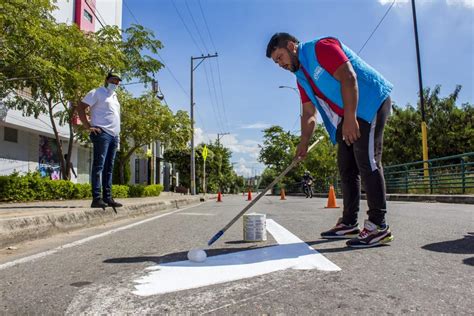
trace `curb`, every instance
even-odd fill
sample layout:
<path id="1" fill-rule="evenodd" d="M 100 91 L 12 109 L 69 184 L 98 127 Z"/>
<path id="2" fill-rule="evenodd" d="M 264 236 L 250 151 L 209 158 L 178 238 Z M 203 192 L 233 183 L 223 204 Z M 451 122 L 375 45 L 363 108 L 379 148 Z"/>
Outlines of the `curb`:
<path id="1" fill-rule="evenodd" d="M 122 219 L 142 216 L 156 212 L 180 208 L 188 205 L 201 203 L 200 196 L 188 198 L 178 198 L 173 200 L 163 201 L 138 203 L 131 205 L 125 205 L 117 209 L 117 215 L 110 206 L 104 210 L 102 209 L 84 208 L 77 210 L 71 210 L 58 213 L 45 214 L 36 216 L 27 216 L 0 220 L 0 248 L 26 241 L 50 236 L 55 234 L 103 224 Z"/>
<path id="2" fill-rule="evenodd" d="M 411 194 L 386 194 L 386 201 L 394 201 L 417 202 L 436 202 L 443 203 L 466 204 L 474 204 L 474 195 L 433 195 Z M 312 195 L 314 197 L 323 198 L 327 198 L 329 194 L 323 193 L 317 193 Z M 286 193 L 286 195 L 295 196 L 304 196 L 304 193 Z M 361 199 L 366 201 L 366 195 L 361 193 Z M 338 194 L 337 197 L 338 199 L 342 199 L 342 195 Z"/>

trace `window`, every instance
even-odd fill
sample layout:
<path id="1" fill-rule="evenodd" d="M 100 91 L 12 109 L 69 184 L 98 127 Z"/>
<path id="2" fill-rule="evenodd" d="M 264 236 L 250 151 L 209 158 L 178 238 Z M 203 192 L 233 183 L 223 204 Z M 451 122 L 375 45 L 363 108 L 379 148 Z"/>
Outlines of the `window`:
<path id="1" fill-rule="evenodd" d="M 93 16 L 86 10 L 84 10 L 84 16 L 91 24 L 93 21 Z"/>
<path id="2" fill-rule="evenodd" d="M 137 184 L 141 183 L 139 181 L 139 169 L 140 161 L 139 159 L 135 159 L 135 183 Z"/>
<path id="3" fill-rule="evenodd" d="M 9 142 L 18 143 L 18 130 L 13 128 L 5 127 L 4 128 L 4 140 Z"/>

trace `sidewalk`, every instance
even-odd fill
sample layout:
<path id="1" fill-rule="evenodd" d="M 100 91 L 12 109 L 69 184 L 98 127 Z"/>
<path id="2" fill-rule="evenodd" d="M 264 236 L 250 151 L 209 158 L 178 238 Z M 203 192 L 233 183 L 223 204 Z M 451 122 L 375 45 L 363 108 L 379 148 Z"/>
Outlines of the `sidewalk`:
<path id="1" fill-rule="evenodd" d="M 44 201 L 23 203 L 0 203 L 0 248 L 21 242 L 49 236 L 57 233 L 69 231 L 86 227 L 90 227 L 121 219 L 141 216 L 155 212 L 180 208 L 187 205 L 200 203 L 201 196 L 184 195 L 173 193 L 164 192 L 158 197 L 136 198 L 116 199 L 124 206 L 117 209 L 117 213 L 110 207 L 103 209 L 90 207 L 91 200 Z M 207 195 L 207 199 L 215 198 L 215 195 Z"/>

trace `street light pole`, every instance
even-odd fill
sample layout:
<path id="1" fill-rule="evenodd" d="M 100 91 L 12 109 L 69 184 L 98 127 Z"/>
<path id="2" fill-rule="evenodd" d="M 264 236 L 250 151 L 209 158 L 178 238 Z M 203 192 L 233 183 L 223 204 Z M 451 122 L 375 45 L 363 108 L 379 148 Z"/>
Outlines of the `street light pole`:
<path id="1" fill-rule="evenodd" d="M 191 78 L 190 101 L 190 109 L 191 129 L 192 133 L 191 144 L 191 165 L 190 169 L 191 175 L 190 183 L 191 189 L 191 195 L 196 195 L 195 168 L 195 162 L 194 139 L 194 111 L 193 88 L 193 73 L 204 60 L 208 58 L 218 57 L 217 52 L 213 55 L 209 54 L 205 56 L 203 55 L 199 57 L 191 57 L 191 68 L 190 66 L 191 74 Z M 198 64 L 194 68 L 194 60 L 200 60 Z"/>
<path id="2" fill-rule="evenodd" d="M 302 107 L 303 107 L 301 99 L 300 94 L 297 88 L 292 87 L 288 86 L 279 86 L 279 88 L 287 88 L 293 90 L 297 95 L 299 99 L 300 105 L 300 118 L 302 115 Z"/>
<path id="3" fill-rule="evenodd" d="M 422 131 L 422 143 L 423 153 L 424 167 L 424 171 L 425 181 L 429 177 L 428 162 L 427 163 L 428 157 L 427 128 L 425 117 L 424 97 L 423 92 L 423 88 L 421 68 L 420 54 L 418 34 L 416 13 L 415 0 L 411 0 L 412 7 L 414 28 L 416 49 L 419 86 L 420 102 L 422 121 L 421 125 Z"/>

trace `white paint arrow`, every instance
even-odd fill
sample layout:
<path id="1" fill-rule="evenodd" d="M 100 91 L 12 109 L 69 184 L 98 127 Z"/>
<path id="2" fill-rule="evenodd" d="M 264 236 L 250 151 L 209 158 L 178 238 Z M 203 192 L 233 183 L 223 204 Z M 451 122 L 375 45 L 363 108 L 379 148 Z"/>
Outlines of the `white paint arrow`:
<path id="1" fill-rule="evenodd" d="M 133 293 L 137 295 L 144 296 L 166 293 L 216 284 L 243 279 L 287 269 L 316 269 L 324 271 L 340 271 L 340 268 L 283 227 L 272 220 L 267 219 L 266 224 L 267 231 L 273 235 L 279 245 L 208 257 L 205 262 L 199 263 L 188 261 L 171 262 L 147 268 L 148 274 L 136 281 L 136 289 Z"/>

